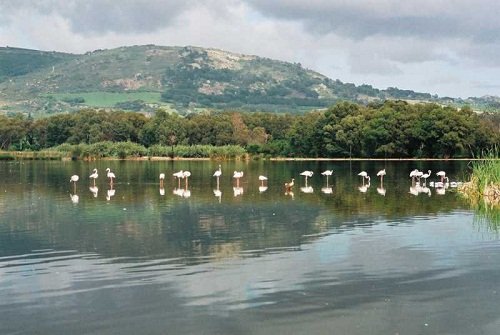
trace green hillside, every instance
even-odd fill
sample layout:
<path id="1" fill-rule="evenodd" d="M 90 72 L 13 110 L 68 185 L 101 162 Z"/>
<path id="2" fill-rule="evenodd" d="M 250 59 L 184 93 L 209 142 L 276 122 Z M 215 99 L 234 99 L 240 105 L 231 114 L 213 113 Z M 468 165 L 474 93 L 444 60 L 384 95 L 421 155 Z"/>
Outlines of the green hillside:
<path id="1" fill-rule="evenodd" d="M 368 85 L 357 86 L 328 78 L 316 72 L 304 68 L 300 65 L 255 56 L 232 53 L 220 50 L 194 47 L 167 47 L 147 45 L 94 51 L 79 55 L 12 48 L 0 48 L 0 112 L 24 112 L 39 116 L 88 107 L 113 108 L 138 111 L 151 111 L 161 107 L 175 110 L 182 113 L 196 111 L 208 108 L 299 112 L 329 106 L 339 99 L 365 103 L 388 99 L 402 99 L 418 101 L 442 101 L 431 94 L 391 88 L 380 90 Z M 459 105 L 467 102 L 450 99 L 445 102 Z M 482 107 L 500 103 L 497 97 Z M 481 101 L 472 101 L 473 105 L 481 105 Z"/>

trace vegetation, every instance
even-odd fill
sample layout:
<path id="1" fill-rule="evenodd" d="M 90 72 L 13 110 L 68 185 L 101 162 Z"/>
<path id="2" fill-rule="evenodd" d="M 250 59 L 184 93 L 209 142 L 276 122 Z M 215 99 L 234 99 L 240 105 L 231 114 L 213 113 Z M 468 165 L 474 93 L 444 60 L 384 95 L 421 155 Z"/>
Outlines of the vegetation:
<path id="1" fill-rule="evenodd" d="M 460 188 L 461 193 L 475 204 L 479 204 L 482 200 L 486 206 L 500 206 L 500 160 L 498 148 L 487 153 L 482 160 L 472 162 L 472 170 L 471 180 Z"/>
<path id="2" fill-rule="evenodd" d="M 159 110 L 151 118 L 139 113 L 85 109 L 77 113 L 59 114 L 41 119 L 33 119 L 19 114 L 11 116 L 0 115 L 0 150 L 35 151 L 57 147 L 57 151 L 69 153 L 73 156 L 83 158 L 145 156 L 214 157 L 233 158 L 247 153 L 267 157 L 378 157 L 382 158 L 421 157 L 447 158 L 454 157 L 472 157 L 474 153 L 500 145 L 500 134 L 497 127 L 482 115 L 478 115 L 467 108 L 458 109 L 431 104 L 420 104 L 412 105 L 402 101 L 387 101 L 381 103 L 364 106 L 347 102 L 341 102 L 323 111 L 310 112 L 303 115 L 266 113 L 218 112 L 195 113 L 182 117 L 177 114 Z"/>
<path id="3" fill-rule="evenodd" d="M 358 86 L 332 79 L 313 71 L 304 68 L 299 64 L 288 63 L 255 56 L 241 55 L 218 50 L 192 47 L 166 47 L 147 45 L 94 51 L 79 55 L 11 48 L 0 48 L 0 107 L 5 113 L 20 112 L 37 117 L 81 109 L 87 107 L 122 109 L 135 111 L 152 112 L 158 107 L 174 109 L 184 115 L 199 110 L 212 109 L 300 113 L 314 109 L 326 107 L 340 100 L 346 100 L 365 104 L 370 102 L 391 99 L 403 99 L 416 102 L 429 101 L 461 107 L 467 104 L 483 110 L 498 111 L 500 104 L 500 97 L 469 98 L 465 100 L 433 96 L 428 93 L 421 93 L 391 87 L 383 90 L 367 85 Z"/>

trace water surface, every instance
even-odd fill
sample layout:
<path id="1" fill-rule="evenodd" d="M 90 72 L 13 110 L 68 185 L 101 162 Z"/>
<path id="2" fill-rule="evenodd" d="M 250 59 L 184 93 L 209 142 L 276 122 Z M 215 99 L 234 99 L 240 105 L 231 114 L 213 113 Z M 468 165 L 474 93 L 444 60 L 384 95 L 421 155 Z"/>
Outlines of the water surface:
<path id="1" fill-rule="evenodd" d="M 498 296 L 500 273 L 498 233 L 485 222 L 478 222 L 470 209 L 457 195 L 454 188 L 415 187 L 407 175 L 415 168 L 434 171 L 445 170 L 451 181 L 463 180 L 468 173 L 467 162 L 223 162 L 219 187 L 213 175 L 218 162 L 0 162 L 0 334 L 239 334 L 301 333 L 316 334 L 497 334 L 500 324 Z M 172 173 L 182 169 L 193 173 L 188 184 L 175 180 Z M 104 169 L 109 166 L 118 177 L 112 187 L 107 182 Z M 374 174 L 383 167 L 388 171 L 382 186 Z M 306 185 L 299 172 L 307 169 L 315 172 Z M 88 177 L 95 166 L 99 171 L 95 189 Z M 372 177 L 369 187 L 357 174 L 363 169 Z M 232 174 L 234 170 L 245 171 L 238 188 Z M 76 188 L 68 181 L 73 173 L 81 176 Z M 282 185 L 295 177 L 295 185 L 289 193 Z M 327 169 L 335 170 L 327 182 L 320 172 Z M 162 172 L 167 175 L 162 189 L 157 175 Z M 268 182 L 261 185 L 258 175 L 268 176 Z M 433 175 L 428 182 L 438 180 Z"/>

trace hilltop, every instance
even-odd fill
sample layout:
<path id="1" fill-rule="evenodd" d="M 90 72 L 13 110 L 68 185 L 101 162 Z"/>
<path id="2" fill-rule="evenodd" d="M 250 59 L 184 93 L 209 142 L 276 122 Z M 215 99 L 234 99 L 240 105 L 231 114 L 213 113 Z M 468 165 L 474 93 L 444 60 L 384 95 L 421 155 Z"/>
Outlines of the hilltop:
<path id="1" fill-rule="evenodd" d="M 5 47 L 0 49 L 0 112 L 21 112 L 42 115 L 90 107 L 115 108 L 139 111 L 151 111 L 159 107 L 175 110 L 182 113 L 208 108 L 297 112 L 329 106 L 338 100 L 347 100 L 360 103 L 366 103 L 390 99 L 401 99 L 419 102 L 426 101 L 457 105 L 468 104 L 481 109 L 499 109 L 500 101 L 499 97 L 472 98 L 465 100 L 438 97 L 430 94 L 392 88 L 381 90 L 368 85 L 356 85 L 331 79 L 317 72 L 307 69 L 296 63 L 291 63 L 250 55 L 244 55 L 220 50 L 195 47 L 170 47 L 147 45 L 94 51 L 83 54 L 72 54 Z"/>

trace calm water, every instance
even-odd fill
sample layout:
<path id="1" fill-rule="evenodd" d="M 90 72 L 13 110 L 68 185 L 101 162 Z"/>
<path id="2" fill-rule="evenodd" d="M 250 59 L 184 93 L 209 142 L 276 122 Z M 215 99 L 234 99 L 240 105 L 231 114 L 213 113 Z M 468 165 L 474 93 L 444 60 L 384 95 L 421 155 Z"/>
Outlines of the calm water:
<path id="1" fill-rule="evenodd" d="M 408 173 L 415 168 L 447 171 L 451 180 L 463 180 L 468 173 L 466 162 L 232 162 L 223 164 L 219 188 L 213 174 L 219 164 L 213 162 L 0 162 L 0 334 L 400 334 L 499 334 L 500 245 L 497 232 L 484 221 L 479 221 L 451 187 L 440 193 L 433 188 L 412 188 Z M 180 186 L 171 175 L 180 168 L 192 171 L 187 189 L 183 180 Z M 109 166 L 118 178 L 111 191 L 103 170 Z M 365 169 L 372 177 L 370 187 L 365 187 L 357 173 Z M 315 171 L 306 188 L 299 173 L 305 169 Z M 235 169 L 245 171 L 238 190 L 231 174 Z M 383 189 L 374 174 L 384 166 L 387 171 Z M 95 166 L 101 172 L 94 189 L 88 177 Z M 327 185 L 320 172 L 328 168 L 335 170 Z M 295 177 L 293 192 L 286 194 L 283 185 Z M 258 179 L 261 173 L 270 179 L 264 192 Z M 157 181 L 160 171 L 167 175 L 162 192 Z M 75 190 L 68 180 L 74 174 L 81 175 Z"/>

